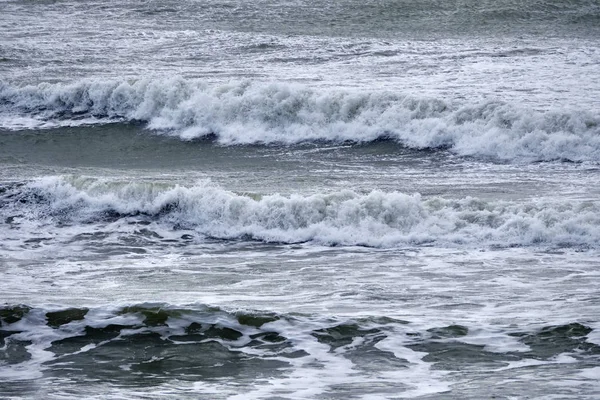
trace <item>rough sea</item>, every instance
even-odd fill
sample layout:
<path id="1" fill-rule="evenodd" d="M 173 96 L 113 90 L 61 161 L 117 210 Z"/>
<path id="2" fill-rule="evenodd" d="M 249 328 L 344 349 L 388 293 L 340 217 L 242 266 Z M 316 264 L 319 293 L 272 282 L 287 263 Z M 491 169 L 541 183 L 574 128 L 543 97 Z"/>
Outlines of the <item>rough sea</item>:
<path id="1" fill-rule="evenodd" d="M 0 0 L 0 399 L 462 399 L 600 399 L 600 2 L 596 0 L 254 0 Z"/>

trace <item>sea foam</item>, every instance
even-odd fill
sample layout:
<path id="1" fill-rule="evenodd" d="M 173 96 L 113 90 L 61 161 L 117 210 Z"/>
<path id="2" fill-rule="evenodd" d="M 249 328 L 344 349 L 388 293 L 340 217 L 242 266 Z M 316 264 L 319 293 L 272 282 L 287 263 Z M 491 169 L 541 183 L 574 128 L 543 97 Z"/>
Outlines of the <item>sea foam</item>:
<path id="1" fill-rule="evenodd" d="M 495 101 L 472 103 L 421 97 L 385 91 L 358 92 L 350 90 L 318 89 L 295 84 L 271 83 L 245 81 L 219 85 L 173 77 L 169 80 L 112 81 L 102 80 L 84 80 L 69 84 L 42 84 L 19 87 L 0 82 L 0 126 L 6 129 L 40 128 L 72 124 L 141 121 L 151 130 L 189 140 L 208 137 L 214 138 L 222 145 L 245 144 L 292 144 L 309 141 L 366 142 L 383 139 L 395 141 L 407 147 L 417 149 L 448 149 L 460 155 L 504 160 L 545 161 L 549 160 L 600 161 L 600 115 L 597 111 L 565 110 L 534 111 L 523 106 Z"/>

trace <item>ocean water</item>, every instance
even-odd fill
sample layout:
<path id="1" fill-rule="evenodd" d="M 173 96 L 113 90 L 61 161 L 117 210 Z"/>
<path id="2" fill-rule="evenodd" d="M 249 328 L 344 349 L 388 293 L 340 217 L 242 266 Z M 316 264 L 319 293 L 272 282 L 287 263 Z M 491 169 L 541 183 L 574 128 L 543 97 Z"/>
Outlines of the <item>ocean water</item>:
<path id="1" fill-rule="evenodd" d="M 412 0 L 289 0 L 134 0 L 121 2 L 106 0 L 0 0 L 0 399 L 600 399 L 600 3 L 595 0 Z"/>

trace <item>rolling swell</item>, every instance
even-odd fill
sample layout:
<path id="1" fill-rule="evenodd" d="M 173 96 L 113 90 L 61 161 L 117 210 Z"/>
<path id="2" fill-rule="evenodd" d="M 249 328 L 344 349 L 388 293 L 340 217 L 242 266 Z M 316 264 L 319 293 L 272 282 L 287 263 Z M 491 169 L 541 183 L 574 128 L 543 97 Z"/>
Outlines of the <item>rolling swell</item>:
<path id="1" fill-rule="evenodd" d="M 310 141 L 353 142 L 363 143 L 387 138 L 413 149 L 447 148 L 460 155 L 506 160 L 544 161 L 549 160 L 600 161 L 600 114 L 582 111 L 534 111 L 501 102 L 485 102 L 478 104 L 454 104 L 440 99 L 420 98 L 389 92 L 377 91 L 365 93 L 340 90 L 313 89 L 299 85 L 270 83 L 246 82 L 210 86 L 202 82 L 174 79 L 166 81 L 141 80 L 132 82 L 116 81 L 84 80 L 70 84 L 43 84 L 19 87 L 0 82 L 0 125 L 6 129 L 20 129 L 129 121 L 140 121 L 152 130 L 186 140 L 209 137 L 224 145 L 241 144 L 292 144 Z"/>
<path id="2" fill-rule="evenodd" d="M 280 314 L 263 311 L 236 311 L 201 305 L 178 306 L 145 303 L 121 306 L 81 308 L 48 308 L 17 305 L 0 307 L 0 341 L 2 345 L 0 377 L 20 372 L 20 380 L 37 379 L 43 376 L 67 377 L 77 380 L 93 379 L 120 385 L 157 385 L 174 378 L 185 381 L 209 380 L 232 378 L 240 384 L 251 384 L 262 377 L 278 378 L 299 370 L 318 370 L 350 362 L 354 371 L 379 373 L 400 368 L 407 373 L 418 364 L 431 363 L 437 369 L 451 371 L 457 368 L 474 367 L 497 370 L 525 360 L 540 364 L 556 362 L 558 356 L 566 354 L 582 362 L 595 360 L 600 354 L 600 346 L 587 337 L 594 329 L 578 321 L 546 326 L 509 327 L 495 328 L 496 334 L 516 342 L 493 351 L 475 343 L 479 334 L 486 334 L 486 326 L 444 325 L 425 325 L 383 316 L 350 318 L 295 314 Z"/>
<path id="3" fill-rule="evenodd" d="M 425 245 L 432 243 L 453 246 L 506 246 L 597 247 L 600 242 L 600 203 L 592 201 L 545 201 L 534 201 L 521 204 L 503 201 L 486 201 L 470 197 L 454 200 L 435 197 L 426 199 L 417 194 L 375 191 L 368 193 L 358 193 L 348 190 L 325 194 L 284 196 L 277 194 L 261 196 L 237 194 L 206 182 L 187 187 L 155 183 L 132 183 L 73 177 L 48 177 L 22 185 L 7 186 L 0 195 L 1 218 L 15 229 L 33 224 L 43 230 L 62 225 L 104 223 L 113 221 L 156 223 L 164 229 L 189 229 L 207 237 L 222 239 L 241 239 L 280 243 L 314 242 L 329 245 L 356 245 L 380 247 L 394 247 L 408 244 Z"/>

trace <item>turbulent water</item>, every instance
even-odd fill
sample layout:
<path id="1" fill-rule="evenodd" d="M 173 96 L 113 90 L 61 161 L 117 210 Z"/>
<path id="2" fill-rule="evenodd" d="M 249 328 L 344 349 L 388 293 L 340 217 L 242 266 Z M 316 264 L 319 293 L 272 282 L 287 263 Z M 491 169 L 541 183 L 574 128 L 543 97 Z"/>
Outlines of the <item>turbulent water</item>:
<path id="1" fill-rule="evenodd" d="M 407 1 L 365 0 L 275 2 L 270 0 L 39 1 L 0 0 L 0 399 L 152 399 L 175 398 L 204 399 L 597 399 L 600 395 L 600 7 L 596 0 Z"/>

